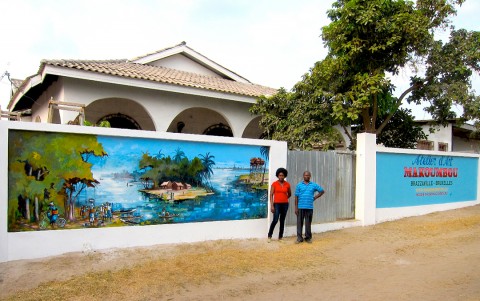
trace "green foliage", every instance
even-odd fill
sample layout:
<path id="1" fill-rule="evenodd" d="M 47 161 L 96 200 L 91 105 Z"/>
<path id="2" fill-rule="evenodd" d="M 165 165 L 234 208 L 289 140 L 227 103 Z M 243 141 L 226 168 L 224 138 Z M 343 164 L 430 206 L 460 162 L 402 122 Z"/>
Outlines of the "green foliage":
<path id="1" fill-rule="evenodd" d="M 322 28 L 322 38 L 329 52 L 325 59 L 317 63 L 289 93 L 283 88 L 273 97 L 261 97 L 250 112 L 263 116 L 261 123 L 267 138 L 287 140 L 290 148 L 310 149 L 313 145 L 320 144 L 327 148 L 334 145 L 337 133 L 332 126 L 338 124 L 344 127 L 361 122 L 363 131 L 380 135 L 386 128 L 404 100 L 418 104 L 429 103 L 427 110 L 439 124 L 445 124 L 448 120 L 456 117 L 451 107 L 459 104 L 463 109 L 462 121 L 474 120 L 480 130 L 480 99 L 471 88 L 471 75 L 480 72 L 480 33 L 452 28 L 449 42 L 435 41 L 434 32 L 447 29 L 450 22 L 449 18 L 456 13 L 456 6 L 462 4 L 465 0 L 420 0 L 416 1 L 392 0 L 337 0 L 328 12 L 331 23 Z M 410 86 L 397 98 L 391 97 L 395 88 L 389 76 L 398 74 L 402 68 L 411 68 L 414 72 Z M 416 135 L 409 135 L 405 131 L 400 133 L 413 140 Z M 400 112 L 397 118 L 405 120 L 405 112 Z"/>
<path id="2" fill-rule="evenodd" d="M 412 85 L 418 84 L 418 89 L 414 90 L 408 99 L 409 102 L 419 103 L 427 100 L 430 104 L 426 109 L 435 119 L 439 124 L 446 125 L 448 121 L 456 117 L 451 108 L 457 105 L 461 106 L 464 112 L 461 120 L 473 120 L 477 119 L 476 127 L 480 127 L 478 120 L 480 116 L 480 98 L 472 91 L 470 79 L 474 72 L 479 73 L 480 69 L 480 32 L 469 32 L 462 29 L 460 30 L 452 30 L 449 41 L 445 44 L 440 41 L 433 42 L 428 58 L 426 59 L 427 69 L 423 76 L 417 76 L 412 78 Z"/>
<path id="3" fill-rule="evenodd" d="M 140 178 L 142 179 L 145 187 L 146 188 L 153 184 L 155 187 L 166 181 L 175 181 L 185 183 L 189 183 L 202 184 L 206 186 L 206 181 L 203 181 L 206 167 L 205 169 L 202 159 L 196 157 L 190 160 L 186 157 L 184 152 L 180 148 L 176 148 L 173 160 L 170 156 L 164 156 L 160 150 L 157 155 L 151 156 L 148 152 L 143 154 L 139 162 L 139 167 L 143 172 Z M 210 175 L 213 173 L 212 166 L 216 163 L 211 159 L 215 157 L 208 155 Z"/>
<path id="4" fill-rule="evenodd" d="M 100 127 L 111 128 L 111 126 L 110 122 L 106 120 L 102 121 L 98 124 L 94 124 L 87 120 L 84 121 L 84 126 L 89 126 Z"/>
<path id="5" fill-rule="evenodd" d="M 419 140 L 426 140 L 427 136 L 423 131 L 421 126 L 414 122 L 414 118 L 411 114 L 411 110 L 405 109 L 399 109 L 394 114 L 381 133 L 377 137 L 377 144 L 382 144 L 386 147 L 403 148 L 412 149 L 416 147 L 416 142 Z M 377 118 L 377 126 L 379 126 L 389 114 L 388 112 L 382 112 L 384 113 Z M 365 130 L 361 127 L 354 129 L 354 133 L 362 132 Z M 356 143 L 353 143 L 351 147 L 353 149 Z"/>
<path id="6" fill-rule="evenodd" d="M 212 160 L 216 157 L 212 155 L 208 152 L 204 155 L 199 154 L 202 166 L 202 170 L 200 172 L 200 176 L 205 187 L 211 187 L 210 180 L 210 179 L 213 174 L 213 167 L 215 164 L 214 160 Z"/>
<path id="7" fill-rule="evenodd" d="M 329 73 L 343 76 L 327 78 L 328 82 L 335 82 L 330 92 L 335 96 L 337 109 L 335 115 L 339 120 L 347 119 L 354 121 L 356 117 L 362 116 L 364 130 L 368 132 L 380 134 L 406 96 L 412 92 L 407 101 L 419 103 L 427 100 L 431 105 L 426 109 L 438 123 L 445 124 L 447 120 L 456 117 L 451 109 L 452 105 L 459 104 L 465 109 L 464 120 L 479 118 L 478 99 L 471 90 L 470 78 L 473 72 L 479 72 L 479 33 L 452 29 L 450 40 L 444 44 L 440 41 L 434 41 L 434 31 L 447 28 L 451 16 L 455 14 L 455 6 L 463 4 L 464 0 L 424 0 L 415 2 L 386 0 L 337 1 L 328 14 L 332 22 L 322 29 L 322 36 L 329 51 L 328 58 L 336 63 L 323 63 L 334 69 Z M 387 117 L 380 125 L 375 121 L 381 114 L 378 100 L 381 93 L 391 92 L 393 88 L 387 74 L 397 74 L 401 68 L 409 66 L 415 70 L 420 64 L 425 67 L 425 75 L 419 72 L 412 78 L 411 85 L 398 99 Z M 340 104 L 345 110 L 339 110 Z"/>
<path id="8" fill-rule="evenodd" d="M 9 183 L 13 183 L 9 187 L 9 200 L 13 201 L 19 195 L 32 200 L 36 198 L 44 201 L 44 189 L 48 190 L 50 194 L 50 200 L 54 200 L 65 213 L 69 219 L 74 219 L 74 204 L 78 195 L 87 187 L 94 187 L 98 182 L 93 176 L 91 170 L 92 164 L 87 161 L 92 157 L 103 157 L 107 155 L 104 151 L 103 147 L 97 140 L 95 136 L 87 135 L 48 133 L 39 134 L 34 132 L 12 131 L 9 137 L 9 160 Z"/>
<path id="9" fill-rule="evenodd" d="M 262 116 L 260 125 L 264 130 L 264 136 L 268 139 L 287 141 L 289 149 L 299 149 L 306 150 L 318 147 L 325 149 L 333 148 L 338 142 L 342 140 L 341 136 L 334 127 L 333 119 L 329 112 L 331 109 L 329 104 L 324 102 L 325 98 L 321 94 L 317 95 L 313 89 L 301 82 L 295 86 L 294 91 L 288 92 L 284 89 L 280 89 L 278 93 L 270 97 L 261 96 L 257 101 L 250 109 L 251 112 Z"/>

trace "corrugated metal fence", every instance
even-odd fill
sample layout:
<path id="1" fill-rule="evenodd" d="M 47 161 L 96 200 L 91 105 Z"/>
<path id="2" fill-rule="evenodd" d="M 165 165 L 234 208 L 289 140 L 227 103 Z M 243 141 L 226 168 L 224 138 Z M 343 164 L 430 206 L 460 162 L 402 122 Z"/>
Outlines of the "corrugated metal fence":
<path id="1" fill-rule="evenodd" d="M 354 219 L 355 175 L 355 155 L 353 152 L 339 151 L 329 151 L 325 152 L 315 151 L 288 151 L 287 164 L 288 176 L 287 180 L 291 184 L 293 197 L 290 200 L 290 206 L 286 221 L 286 225 L 296 225 L 296 216 L 294 212 L 294 192 L 296 187 L 299 182 L 303 181 L 303 172 L 307 170 L 312 173 L 311 181 L 316 182 L 326 190 L 325 195 L 315 201 L 313 221 L 315 223 L 333 222 L 339 220 L 350 219 Z"/>

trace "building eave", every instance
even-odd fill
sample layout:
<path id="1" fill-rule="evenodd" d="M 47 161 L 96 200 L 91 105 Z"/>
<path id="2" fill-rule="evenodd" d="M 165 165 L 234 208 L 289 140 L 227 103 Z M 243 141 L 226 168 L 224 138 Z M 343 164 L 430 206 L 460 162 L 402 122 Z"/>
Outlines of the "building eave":
<path id="1" fill-rule="evenodd" d="M 161 83 L 147 80 L 123 77 L 74 69 L 49 65 L 45 65 L 41 74 L 37 74 L 28 79 L 19 89 L 10 102 L 8 108 L 11 110 L 32 88 L 41 84 L 47 75 L 93 81 L 111 84 L 147 89 L 205 97 L 222 99 L 252 104 L 256 102 L 256 97 L 203 89 L 173 84 Z"/>
<path id="2" fill-rule="evenodd" d="M 252 83 L 245 78 L 222 66 L 208 58 L 182 43 L 182 44 L 176 46 L 162 51 L 132 60 L 133 63 L 146 64 L 168 57 L 178 54 L 182 54 L 186 56 L 196 62 L 217 73 L 218 74 L 239 82 L 246 83 Z"/>
<path id="3" fill-rule="evenodd" d="M 44 78 L 44 74 L 39 73 L 34 75 L 33 75 L 24 80 L 24 81 L 20 87 L 15 91 L 15 93 L 10 100 L 7 106 L 7 109 L 11 111 L 22 98 L 23 97 L 33 88 L 34 88 L 43 83 Z"/>

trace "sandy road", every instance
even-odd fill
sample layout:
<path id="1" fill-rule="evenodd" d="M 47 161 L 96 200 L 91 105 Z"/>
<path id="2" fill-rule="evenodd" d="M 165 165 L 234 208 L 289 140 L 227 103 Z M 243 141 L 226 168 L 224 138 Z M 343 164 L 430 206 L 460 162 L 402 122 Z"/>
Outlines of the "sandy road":
<path id="1" fill-rule="evenodd" d="M 208 242 L 195 244 L 170 245 L 90 253 L 74 253 L 52 258 L 37 260 L 24 260 L 0 264 L 0 298 L 11 300 L 200 300 L 454 300 L 480 300 L 480 205 L 466 208 L 399 220 L 368 227 L 359 227 L 314 235 L 314 243 L 296 245 L 293 238 L 288 238 L 283 242 L 260 240 L 243 240 Z"/>

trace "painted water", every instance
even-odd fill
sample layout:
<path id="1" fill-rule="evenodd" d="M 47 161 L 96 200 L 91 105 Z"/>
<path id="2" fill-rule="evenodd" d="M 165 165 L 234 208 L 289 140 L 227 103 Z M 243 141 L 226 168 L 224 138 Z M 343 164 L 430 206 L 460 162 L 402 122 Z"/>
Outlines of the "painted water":
<path id="1" fill-rule="evenodd" d="M 168 201 L 140 191 L 144 188 L 141 182 L 132 182 L 127 179 L 115 179 L 109 175 L 99 173 L 94 175 L 101 183 L 95 188 L 87 188 L 79 199 L 77 206 L 88 205 L 88 199 L 93 199 L 96 207 L 108 202 L 112 205 L 113 211 L 122 218 L 132 224 L 150 224 L 181 223 L 211 221 L 236 220 L 258 218 L 265 218 L 267 213 L 267 189 L 254 189 L 249 185 L 239 183 L 238 178 L 242 175 L 249 174 L 249 169 L 215 169 L 211 181 L 215 194 L 204 196 L 200 196 L 194 199 L 178 201 Z"/>

